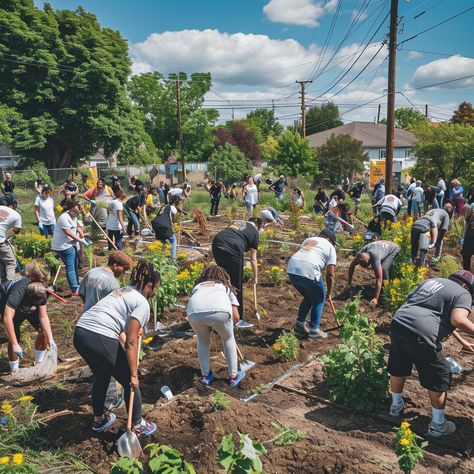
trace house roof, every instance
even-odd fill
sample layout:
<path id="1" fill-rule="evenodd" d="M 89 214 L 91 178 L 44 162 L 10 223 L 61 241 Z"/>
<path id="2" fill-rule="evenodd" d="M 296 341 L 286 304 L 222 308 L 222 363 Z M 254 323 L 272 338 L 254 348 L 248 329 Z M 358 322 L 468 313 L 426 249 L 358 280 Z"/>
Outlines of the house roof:
<path id="1" fill-rule="evenodd" d="M 363 148 L 386 148 L 386 135 L 387 129 L 386 125 L 367 122 L 356 122 L 358 121 L 310 135 L 306 136 L 312 146 L 316 148 L 322 146 L 332 134 L 338 135 L 343 134 L 348 134 L 353 138 L 362 141 Z M 402 129 L 395 128 L 395 148 L 408 148 L 413 146 L 416 141 L 414 135 L 407 131 Z"/>

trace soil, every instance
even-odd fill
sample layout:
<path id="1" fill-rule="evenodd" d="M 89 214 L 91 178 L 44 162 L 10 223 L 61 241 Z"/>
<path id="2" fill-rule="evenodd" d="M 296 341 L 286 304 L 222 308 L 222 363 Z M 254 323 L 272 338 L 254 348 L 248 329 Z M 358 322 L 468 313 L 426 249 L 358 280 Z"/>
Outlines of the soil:
<path id="1" fill-rule="evenodd" d="M 194 338 L 186 335 L 189 328 L 184 310 L 187 298 L 180 298 L 178 307 L 165 309 L 162 324 L 173 324 L 176 338 L 158 339 L 162 343 L 157 351 L 145 347 L 146 355 L 141 365 L 140 383 L 146 416 L 158 424 L 158 432 L 146 441 L 170 445 L 182 452 L 185 459 L 193 463 L 198 473 L 222 472 L 217 462 L 217 449 L 224 435 L 232 433 L 237 441 L 237 432 L 246 433 L 253 439 L 263 442 L 269 453 L 263 457 L 265 471 L 271 473 L 370 473 L 397 472 L 397 460 L 392 447 L 392 425 L 384 409 L 379 413 L 357 414 L 330 402 L 319 357 L 338 344 L 338 330 L 332 330 L 335 324 L 333 314 L 325 307 L 321 328 L 328 331 L 328 339 L 320 341 L 301 341 L 298 361 L 281 362 L 275 359 L 271 346 L 280 334 L 293 328 L 300 297 L 291 285 L 284 281 L 279 288 L 272 287 L 264 271 L 274 265 L 284 268 L 294 248 L 287 250 L 279 244 L 270 244 L 270 250 L 263 255 L 258 295 L 260 322 L 254 316 L 251 286 L 247 285 L 244 294 L 248 321 L 257 324 L 252 331 L 237 332 L 237 340 L 245 357 L 256 363 L 237 389 L 226 385 L 226 364 L 220 353 L 222 346 L 217 337 L 210 364 L 219 379 L 209 388 L 199 384 L 199 368 Z M 94 472 L 109 473 L 111 462 L 117 459 L 116 440 L 126 427 L 126 414 L 123 408 L 117 411 L 119 422 L 109 431 L 99 436 L 91 435 L 90 374 L 72 346 L 72 330 L 82 310 L 78 299 L 71 299 L 65 304 L 51 300 L 49 312 L 62 362 L 54 379 L 22 388 L 22 393 L 32 394 L 38 406 L 39 416 L 47 421 L 41 431 L 54 447 L 64 448 L 82 458 Z M 460 353 L 455 341 L 447 340 L 445 353 L 459 362 L 464 371 L 453 377 L 453 388 L 449 395 L 447 414 L 457 425 L 457 432 L 443 441 L 431 441 L 415 473 L 474 473 L 474 462 L 470 457 L 474 442 L 472 400 L 474 396 L 474 356 Z M 418 434 L 424 435 L 430 414 L 428 398 L 414 372 L 405 389 L 406 416 Z M 387 348 L 390 313 L 382 308 L 374 308 L 369 305 L 373 289 L 373 275 L 367 270 L 357 269 L 353 283 L 362 291 L 362 308 L 378 325 L 378 332 Z M 278 421 L 289 427 L 306 432 L 307 437 L 293 446 L 279 447 L 270 442 L 277 432 L 272 424 Z M 346 284 L 350 253 L 339 250 L 334 302 L 337 309 L 342 308 L 348 299 L 340 294 Z M 212 219 L 203 235 L 195 223 L 185 225 L 201 243 L 210 243 L 214 233 L 227 225 L 228 217 Z M 231 396 L 231 407 L 217 412 L 209 399 L 215 389 Z M 303 233 L 276 230 L 274 239 L 297 243 L 303 240 Z M 211 259 L 204 245 L 201 249 L 182 249 L 193 258 Z M 10 398 L 20 390 L 3 384 L 0 388 L 0 398 Z M 167 384 L 176 398 L 166 402 L 159 390 Z M 261 392 L 248 402 L 240 401 L 257 392 Z M 63 285 L 58 293 L 68 296 L 67 288 Z M 317 228 L 308 223 L 307 232 L 314 232 Z M 181 243 L 190 244 L 183 237 Z"/>

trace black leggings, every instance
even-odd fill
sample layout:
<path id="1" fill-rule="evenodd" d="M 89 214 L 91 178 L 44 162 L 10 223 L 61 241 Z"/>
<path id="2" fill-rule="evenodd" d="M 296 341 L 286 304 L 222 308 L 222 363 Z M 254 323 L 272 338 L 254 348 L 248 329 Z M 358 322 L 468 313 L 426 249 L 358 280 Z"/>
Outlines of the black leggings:
<path id="1" fill-rule="evenodd" d="M 94 378 L 92 390 L 92 403 L 94 416 L 99 417 L 104 414 L 104 407 L 107 391 L 112 376 L 123 386 L 127 411 L 129 405 L 131 373 L 126 354 L 118 339 L 113 339 L 96 333 L 80 327 L 76 327 L 74 334 L 73 343 L 76 350 L 91 368 Z M 139 424 L 142 418 L 142 403 L 140 389 L 135 389 L 135 393 L 133 407 L 133 425 Z"/>
<path id="2" fill-rule="evenodd" d="M 240 319 L 243 319 L 243 277 L 244 255 L 234 255 L 213 245 L 212 250 L 213 256 L 216 262 L 220 267 L 224 268 L 229 275 L 232 286 L 236 289 L 236 296 L 239 303 L 238 312 L 239 310 Z"/>
<path id="3" fill-rule="evenodd" d="M 213 216 L 214 216 L 218 214 L 218 210 L 220 199 L 221 198 L 211 198 L 211 204 L 210 215 Z"/>
<path id="4" fill-rule="evenodd" d="M 461 252 L 463 259 L 463 268 L 464 270 L 471 271 L 471 260 L 472 256 L 474 253 L 474 236 L 466 236 L 464 245 L 462 248 Z"/>

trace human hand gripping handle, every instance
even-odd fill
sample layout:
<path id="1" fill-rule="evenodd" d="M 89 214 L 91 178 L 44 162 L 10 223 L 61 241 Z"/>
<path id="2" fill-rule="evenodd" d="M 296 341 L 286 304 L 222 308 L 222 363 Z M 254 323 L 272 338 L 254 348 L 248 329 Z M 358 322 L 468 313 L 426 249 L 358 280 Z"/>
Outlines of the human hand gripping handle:
<path id="1" fill-rule="evenodd" d="M 80 242 L 85 248 L 87 248 L 92 245 L 92 243 L 85 239 L 81 239 Z"/>
<path id="2" fill-rule="evenodd" d="M 23 357 L 23 351 L 20 345 L 17 343 L 18 344 L 13 344 L 13 351 L 21 360 Z"/>

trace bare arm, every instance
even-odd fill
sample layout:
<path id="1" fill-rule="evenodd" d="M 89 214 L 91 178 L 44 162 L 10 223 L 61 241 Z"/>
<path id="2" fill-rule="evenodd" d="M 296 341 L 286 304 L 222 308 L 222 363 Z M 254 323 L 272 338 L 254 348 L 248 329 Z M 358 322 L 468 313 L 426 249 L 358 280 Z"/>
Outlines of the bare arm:
<path id="1" fill-rule="evenodd" d="M 18 346 L 18 341 L 15 332 L 13 320 L 16 312 L 15 309 L 11 308 L 10 306 L 6 305 L 4 310 L 3 321 L 5 331 L 9 341 L 13 346 Z"/>
<path id="2" fill-rule="evenodd" d="M 238 310 L 238 306 L 234 306 L 233 304 L 232 309 L 232 318 L 233 324 L 235 324 L 240 321 L 240 316 Z"/>
<path id="3" fill-rule="evenodd" d="M 327 296 L 327 300 L 331 300 L 332 287 L 333 287 L 335 272 L 335 265 L 328 265 L 326 271 L 326 276 Z"/>
<path id="4" fill-rule="evenodd" d="M 123 212 L 122 210 L 118 210 L 117 213 L 117 217 L 121 227 L 124 232 L 125 232 L 125 227 L 123 219 Z"/>
<path id="5" fill-rule="evenodd" d="M 79 242 L 81 241 L 81 238 L 77 235 L 73 234 L 69 229 L 62 229 L 65 234 L 72 239 Z"/>
<path id="6" fill-rule="evenodd" d="M 469 310 L 462 308 L 454 308 L 451 312 L 451 316 L 450 321 L 452 325 L 460 330 L 469 334 L 474 335 L 474 324 L 468 318 L 469 314 Z"/>
<path id="7" fill-rule="evenodd" d="M 21 230 L 21 228 L 17 227 L 13 227 L 11 230 L 12 233 L 15 234 L 19 234 Z"/>
<path id="8" fill-rule="evenodd" d="M 350 286 L 352 283 L 353 276 L 355 269 L 355 268 L 358 264 L 357 257 L 353 259 L 349 267 L 348 274 L 348 285 Z"/>
<path id="9" fill-rule="evenodd" d="M 454 338 L 462 345 L 463 349 L 469 351 L 474 352 L 474 344 L 471 344 L 463 338 L 462 337 L 457 331 L 455 331 L 452 333 Z"/>
<path id="10" fill-rule="evenodd" d="M 40 326 L 47 337 L 49 341 L 53 341 L 53 337 L 49 318 L 47 312 L 47 305 L 43 305 L 38 308 Z"/>
<path id="11" fill-rule="evenodd" d="M 374 272 L 376 280 L 375 291 L 373 300 L 370 302 L 373 304 L 377 304 L 379 299 L 382 287 L 383 281 L 383 272 L 382 267 L 380 264 L 379 267 Z"/>
<path id="12" fill-rule="evenodd" d="M 35 204 L 35 212 L 36 218 L 39 224 L 40 221 L 39 206 L 36 206 Z"/>
<path id="13" fill-rule="evenodd" d="M 251 249 L 251 264 L 253 275 L 253 282 L 254 284 L 258 284 L 258 276 L 257 257 L 257 250 L 253 249 Z"/>
<path id="14" fill-rule="evenodd" d="M 128 329 L 126 333 L 125 350 L 128 362 L 130 369 L 131 379 L 130 383 L 133 389 L 138 387 L 138 366 L 137 362 L 138 358 L 138 335 L 141 328 L 139 321 L 134 318 L 130 318 Z"/>

